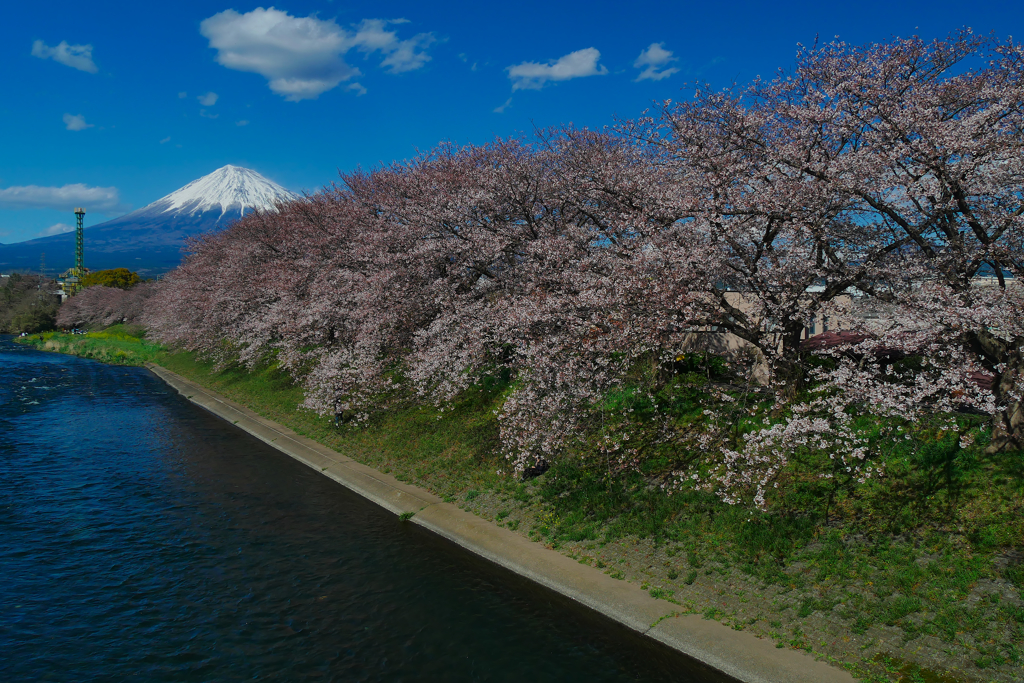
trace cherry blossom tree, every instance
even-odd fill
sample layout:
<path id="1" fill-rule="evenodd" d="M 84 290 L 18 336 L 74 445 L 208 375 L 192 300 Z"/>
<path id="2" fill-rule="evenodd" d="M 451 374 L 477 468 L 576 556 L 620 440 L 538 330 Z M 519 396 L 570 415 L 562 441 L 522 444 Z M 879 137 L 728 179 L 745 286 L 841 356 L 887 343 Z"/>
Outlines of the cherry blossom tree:
<path id="1" fill-rule="evenodd" d="M 156 285 L 150 282 L 141 282 L 128 289 L 124 289 L 99 285 L 87 288 L 65 301 L 59 309 L 56 322 L 59 327 L 89 327 L 108 326 L 118 323 L 133 323 L 141 321 L 149 299 L 155 293 Z"/>
<path id="2" fill-rule="evenodd" d="M 676 479 L 704 486 L 728 500 L 767 506 L 794 457 L 820 457 L 822 481 L 857 485 L 880 473 L 888 447 L 912 421 L 965 409 L 995 414 L 992 449 L 1021 447 L 1022 299 L 1015 279 L 1022 262 L 1021 49 L 964 32 L 943 43 L 903 39 L 859 49 L 836 42 L 802 50 L 792 73 L 717 93 L 700 86 L 693 99 L 666 103 L 653 115 L 602 132 L 565 128 L 542 132 L 535 140 L 501 139 L 479 146 L 442 145 L 409 161 L 343 175 L 338 183 L 272 211 L 251 213 L 221 233 L 201 237 L 147 305 L 146 319 L 158 338 L 224 362 L 276 363 L 304 386 L 305 408 L 361 421 L 391 400 L 428 399 L 443 410 L 465 389 L 490 377 L 509 380 L 498 415 L 503 448 L 517 470 L 560 455 L 573 440 L 590 435 L 612 392 L 643 396 L 670 441 L 701 456 Z M 750 423 L 750 407 L 719 389 L 708 389 L 706 420 L 684 437 L 671 436 L 667 416 L 654 398 L 675 358 L 699 334 L 731 332 L 766 360 L 774 372 L 766 395 L 775 403 L 767 422 Z M 825 316 L 858 334 L 814 351 L 801 338 L 806 327 Z M 625 425 L 608 448 L 625 462 L 632 426 Z M 886 315 L 872 322 L 858 315 L 858 300 L 885 307 Z M 884 439 L 857 426 L 865 414 L 886 425 Z M 922 359 L 912 370 L 893 368 L 896 356 Z"/>
<path id="3" fill-rule="evenodd" d="M 758 96 L 793 118 L 805 135 L 818 130 L 820 154 L 815 157 L 788 157 L 787 168 L 812 182 L 824 193 L 836 193 L 854 200 L 860 224 L 873 226 L 876 239 L 860 249 L 881 256 L 890 273 L 902 271 L 902 287 L 888 295 L 904 302 L 911 311 L 929 310 L 937 326 L 948 334 L 947 343 L 971 350 L 985 369 L 993 373 L 997 412 L 991 449 L 1024 448 L 1024 417 L 1020 400 L 1024 367 L 1021 351 L 1024 338 L 1012 331 L 1021 311 L 1018 298 L 1008 291 L 1008 275 L 1018 275 L 1024 262 L 1024 137 L 1024 52 L 1019 45 L 974 36 L 968 29 L 944 41 L 899 40 L 855 50 L 840 42 L 802 52 L 793 77 L 758 88 Z M 983 282 L 986 278 L 999 290 L 993 293 Z M 922 287 L 922 282 L 936 281 L 942 286 Z"/>
<path id="4" fill-rule="evenodd" d="M 782 356 L 798 353 L 800 328 L 845 292 L 853 291 L 919 309 L 918 294 L 934 298 L 935 288 L 922 288 L 920 283 L 937 279 L 944 284 L 949 311 L 968 311 L 980 304 L 978 278 L 985 275 L 1005 291 L 1009 274 L 1021 272 L 1024 219 L 1024 156 L 1021 152 L 1024 105 L 1024 61 L 1019 45 L 973 36 L 969 30 L 930 44 L 915 38 L 856 48 L 840 42 L 800 50 L 794 71 L 718 94 L 701 87 L 692 101 L 664 104 L 659 119 L 646 119 L 626 130 L 663 150 L 667 163 L 679 166 L 679 180 L 698 192 L 680 195 L 681 205 L 703 236 L 722 242 L 730 274 L 715 286 L 725 319 L 717 323 L 771 354 L 775 336 L 759 342 L 757 325 L 769 322 L 779 331 Z M 993 333 L 1001 320 L 974 321 L 977 327 L 963 329 L 948 343 L 971 349 L 995 379 L 998 410 L 992 449 L 1024 447 L 1019 399 L 1022 368 L 1021 339 Z M 733 284 L 757 303 L 746 311 L 731 309 L 721 284 Z"/>

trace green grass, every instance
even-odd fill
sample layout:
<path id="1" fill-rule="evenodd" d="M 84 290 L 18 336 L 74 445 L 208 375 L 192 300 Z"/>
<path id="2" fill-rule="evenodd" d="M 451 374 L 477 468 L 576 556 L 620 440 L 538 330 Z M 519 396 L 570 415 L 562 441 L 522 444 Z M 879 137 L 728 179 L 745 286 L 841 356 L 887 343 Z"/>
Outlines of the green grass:
<path id="1" fill-rule="evenodd" d="M 65 353 L 118 365 L 143 365 L 165 356 L 166 352 L 160 345 L 147 341 L 138 335 L 138 330 L 118 325 L 99 332 L 92 332 L 82 335 L 71 335 L 58 332 L 45 332 L 17 339 L 22 343 L 34 346 L 42 350 Z"/>
<path id="2" fill-rule="evenodd" d="M 894 678 L 888 680 L 896 680 L 902 683 L 959 683 L 956 678 L 935 672 L 912 663 L 908 663 L 898 657 L 886 655 L 880 653 L 873 658 L 874 662 L 881 664 L 887 673 L 894 675 Z"/>
<path id="3" fill-rule="evenodd" d="M 806 619 L 817 611 L 828 613 L 842 603 L 839 615 L 847 620 L 853 633 L 863 634 L 875 624 L 901 628 L 906 641 L 927 634 L 953 644 L 963 633 L 971 633 L 976 641 L 994 642 L 995 658 L 1021 664 L 1017 643 L 1024 641 L 1024 609 L 1008 606 L 997 609 L 991 593 L 974 605 L 967 600 L 982 579 L 1019 580 L 1020 569 L 996 570 L 993 561 L 1019 527 L 1019 519 L 1010 513 L 1008 492 L 982 490 L 992 479 L 984 473 L 1002 470 L 998 461 L 972 474 L 967 488 L 978 500 L 968 504 L 954 517 L 918 512 L 913 525 L 892 527 L 890 518 L 869 515 L 823 526 L 821 516 L 810 514 L 762 514 L 723 504 L 707 493 L 687 492 L 668 496 L 638 473 L 614 480 L 593 469 L 562 461 L 552 467 L 539 489 L 550 511 L 540 532 L 549 542 L 591 540 L 608 541 L 629 536 L 649 537 L 668 546 L 668 555 L 685 555 L 690 570 L 682 583 L 693 584 L 702 566 L 737 569 L 767 585 L 774 585 L 803 596 L 795 611 L 797 619 Z M 954 525 L 967 523 L 970 516 L 989 520 L 990 532 L 956 534 Z M 882 501 L 867 501 L 863 505 L 882 505 Z"/>

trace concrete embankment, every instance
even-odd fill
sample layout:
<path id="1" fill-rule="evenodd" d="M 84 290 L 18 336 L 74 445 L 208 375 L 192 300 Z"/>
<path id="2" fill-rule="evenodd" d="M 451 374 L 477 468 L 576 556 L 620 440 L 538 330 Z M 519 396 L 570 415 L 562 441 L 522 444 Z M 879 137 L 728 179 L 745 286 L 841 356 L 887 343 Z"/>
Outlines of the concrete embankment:
<path id="1" fill-rule="evenodd" d="M 412 515 L 409 521 L 424 527 L 474 553 L 600 613 L 641 634 L 681 652 L 698 664 L 697 669 L 706 668 L 731 679 L 748 683 L 852 683 L 853 677 L 847 672 L 816 660 L 802 651 L 777 648 L 774 643 L 694 615 L 680 615 L 672 603 L 655 599 L 636 585 L 617 580 L 588 565 L 584 565 L 513 532 L 458 508 L 421 488 L 401 482 L 300 435 L 159 366 L 150 364 L 149 369 L 189 400 L 397 515 Z"/>

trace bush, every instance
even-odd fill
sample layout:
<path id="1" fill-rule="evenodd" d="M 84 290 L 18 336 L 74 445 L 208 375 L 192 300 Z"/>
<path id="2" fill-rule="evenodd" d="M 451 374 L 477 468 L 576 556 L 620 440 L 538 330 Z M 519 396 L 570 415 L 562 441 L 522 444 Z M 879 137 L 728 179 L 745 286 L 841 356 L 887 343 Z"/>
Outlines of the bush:
<path id="1" fill-rule="evenodd" d="M 83 287 L 101 286 L 122 289 L 128 289 L 143 281 L 137 273 L 130 271 L 126 268 L 117 268 L 113 269 L 102 270 L 87 274 L 82 281 Z"/>
<path id="2" fill-rule="evenodd" d="M 52 281 L 33 275 L 23 275 L 15 273 L 3 279 L 3 285 L 0 289 L 0 333 L 13 333 L 24 332 L 34 333 L 54 329 L 55 317 L 60 301 L 53 292 L 55 285 Z"/>

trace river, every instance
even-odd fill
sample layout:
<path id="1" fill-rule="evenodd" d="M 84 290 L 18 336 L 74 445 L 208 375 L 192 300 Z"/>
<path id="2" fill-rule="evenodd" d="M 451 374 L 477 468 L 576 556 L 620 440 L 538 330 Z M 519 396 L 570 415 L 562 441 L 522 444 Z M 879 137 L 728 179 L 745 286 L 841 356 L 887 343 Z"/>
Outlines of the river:
<path id="1" fill-rule="evenodd" d="M 116 366 L 28 349 L 0 336 L 0 677 L 5 681 L 529 681 L 694 681 L 685 659 L 390 514 L 185 400 L 146 369 Z"/>

